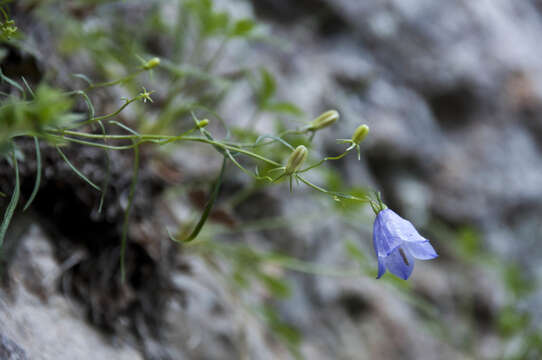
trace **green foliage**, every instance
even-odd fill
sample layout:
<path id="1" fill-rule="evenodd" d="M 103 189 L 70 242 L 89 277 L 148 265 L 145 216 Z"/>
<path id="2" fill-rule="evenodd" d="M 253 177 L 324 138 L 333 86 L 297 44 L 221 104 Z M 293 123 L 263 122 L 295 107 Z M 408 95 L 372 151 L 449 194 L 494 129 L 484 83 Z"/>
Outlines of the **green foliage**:
<path id="1" fill-rule="evenodd" d="M 159 2 L 152 2 L 143 22 L 138 24 L 114 19 L 123 15 L 110 6 L 111 15 L 99 6 L 104 2 L 81 0 L 72 6 L 90 7 L 101 20 L 93 22 L 92 26 L 67 12 L 60 23 L 55 7 L 61 2 L 37 2 L 37 13 L 49 26 L 61 56 L 68 58 L 77 54 L 95 65 L 88 74 L 74 74 L 74 89 L 58 89 L 47 79 L 33 90 L 23 78 L 10 79 L 1 74 L 2 81 L 11 87 L 11 94 L 0 100 L 0 152 L 12 159 L 15 186 L 8 206 L 0 230 L 0 245 L 20 197 L 16 152 L 12 145 L 20 136 L 33 137 L 36 146 L 37 172 L 33 190 L 24 208 L 29 207 L 38 192 L 42 172 L 39 142 L 43 140 L 57 147 L 59 155 L 77 175 L 91 187 L 100 192 L 100 211 L 109 185 L 110 168 L 104 169 L 107 174 L 104 183 L 96 184 L 70 161 L 61 149 L 75 144 L 102 149 L 109 165 L 111 151 L 129 150 L 134 152 L 133 172 L 121 235 L 121 272 L 124 280 L 124 255 L 129 236 L 130 213 L 136 190 L 139 169 L 146 157 L 139 157 L 140 146 L 147 144 L 149 158 L 157 148 L 179 144 L 196 143 L 208 146 L 223 160 L 223 167 L 212 187 L 205 207 L 196 224 L 185 232 L 173 233 L 171 238 L 182 244 L 184 250 L 195 249 L 203 257 L 219 257 L 230 265 L 227 277 L 233 283 L 231 292 L 263 290 L 269 304 L 258 304 L 258 314 L 273 334 L 298 358 L 302 338 L 300 332 L 284 321 L 270 304 L 292 295 L 292 288 L 286 277 L 287 271 L 338 277 L 372 275 L 374 271 L 361 248 L 353 241 L 345 241 L 345 252 L 360 265 L 353 270 L 343 270 L 303 261 L 283 253 L 257 251 L 255 247 L 238 242 L 233 245 L 215 240 L 203 241 L 211 212 L 217 200 L 226 164 L 243 172 L 253 180 L 252 187 L 256 189 L 278 183 L 287 177 L 329 198 L 339 216 L 356 216 L 358 225 L 360 208 L 376 201 L 369 189 L 344 184 L 338 171 L 326 165 L 327 161 L 337 161 L 351 153 L 351 148 L 331 157 L 320 158 L 310 151 L 314 134 L 306 127 L 296 128 L 279 117 L 304 117 L 303 111 L 282 96 L 279 85 L 270 70 L 256 66 L 248 68 L 241 67 L 226 75 L 217 72 L 216 67 L 229 41 L 253 40 L 259 26 L 251 19 L 235 19 L 227 13 L 216 10 L 211 0 L 181 0 L 173 25 L 162 19 Z M 227 92 L 234 86 L 247 81 L 252 87 L 256 112 L 249 127 L 234 126 L 215 112 Z M 481 253 L 480 237 L 476 232 L 465 229 L 458 237 L 459 248 L 466 257 L 475 258 Z M 303 167 L 285 175 L 286 161 L 292 150 L 300 145 L 307 147 L 309 154 Z M 251 128 L 263 111 L 277 116 L 274 134 L 261 134 Z M 518 313 L 503 314 L 502 324 L 503 334 L 515 333 L 525 325 Z M 527 292 L 526 284 L 516 270 L 510 268 L 505 275 L 511 289 L 518 297 Z M 323 185 L 312 184 L 303 174 L 318 168 L 324 176 Z M 390 277 L 388 281 L 404 292 L 411 291 L 409 283 Z M 159 53 L 155 46 L 157 33 L 166 44 Z M 84 103 L 87 114 L 75 113 L 76 105 Z M 49 80 L 60 69 L 46 69 Z M 103 105 L 117 104 L 121 100 L 113 111 Z M 116 99 L 119 92 L 130 98 Z M 0 24 L 1 37 L 6 34 Z M 1 24 L 13 27 L 7 20 Z M 109 91 L 113 86 L 119 91 Z"/>
<path id="2" fill-rule="evenodd" d="M 259 90 L 259 101 L 260 107 L 264 108 L 267 103 L 270 102 L 271 98 L 275 95 L 276 91 L 276 79 L 272 76 L 270 72 L 262 68 L 260 74 L 261 78 L 261 82 Z"/>
<path id="3" fill-rule="evenodd" d="M 191 0 L 186 2 L 187 8 L 192 10 L 194 14 L 197 18 L 199 23 L 201 32 L 203 36 L 212 36 L 227 33 L 230 22 L 230 17 L 228 13 L 215 11 L 213 8 L 213 2 L 210 0 Z"/>
<path id="4" fill-rule="evenodd" d="M 276 113 L 288 114 L 296 116 L 300 116 L 304 113 L 294 104 L 289 102 L 275 100 L 275 97 L 277 89 L 276 81 L 273 75 L 266 69 L 263 67 L 260 71 L 260 81 L 257 90 L 258 105 L 261 110 Z"/>
<path id="5" fill-rule="evenodd" d="M 17 136 L 28 135 L 44 137 L 49 141 L 54 142 L 53 138 L 46 133 L 46 130 L 56 127 L 62 127 L 70 125 L 75 121 L 81 118 L 81 116 L 72 112 L 73 100 L 65 93 L 42 83 L 37 89 L 32 100 L 25 100 L 15 96 L 10 96 L 0 102 L 0 117 L 2 121 L 0 124 L 0 148 L 4 148 L 9 140 Z M 18 84 L 1 74 L 4 81 L 8 82 L 12 85 L 18 85 Z M 16 89 L 23 90 L 20 86 Z"/>
<path id="6" fill-rule="evenodd" d="M 509 291 L 515 299 L 520 299 L 526 296 L 534 290 L 535 286 L 532 280 L 527 277 L 524 270 L 517 265 L 512 263 L 505 265 L 502 271 L 503 280 Z"/>
<path id="7" fill-rule="evenodd" d="M 501 336 L 507 338 L 517 334 L 523 331 L 529 324 L 529 317 L 526 313 L 518 311 L 515 307 L 511 306 L 505 306 L 500 312 L 498 318 L 498 326 Z"/>
<path id="8" fill-rule="evenodd" d="M 232 37 L 245 37 L 249 35 L 254 29 L 256 27 L 256 23 L 251 19 L 245 18 L 246 19 L 241 19 L 236 21 L 233 25 L 230 31 L 229 35 Z"/>
<path id="9" fill-rule="evenodd" d="M 3 17 L 3 20 L 0 20 L 0 41 L 9 41 L 18 34 L 18 29 L 15 25 L 15 21 L 11 19 L 6 11 L 0 3 L 0 11 Z"/>
<path id="10" fill-rule="evenodd" d="M 481 244 L 481 239 L 479 233 L 470 227 L 464 227 L 459 230 L 457 239 L 458 241 L 458 245 L 460 250 L 466 257 L 473 258 L 479 255 L 482 249 Z"/>
<path id="11" fill-rule="evenodd" d="M 272 332 L 288 345 L 288 347 L 296 358 L 301 358 L 301 355 L 298 349 L 302 339 L 300 332 L 292 326 L 282 321 L 277 313 L 273 308 L 268 306 L 265 306 L 260 309 L 262 315 Z"/>

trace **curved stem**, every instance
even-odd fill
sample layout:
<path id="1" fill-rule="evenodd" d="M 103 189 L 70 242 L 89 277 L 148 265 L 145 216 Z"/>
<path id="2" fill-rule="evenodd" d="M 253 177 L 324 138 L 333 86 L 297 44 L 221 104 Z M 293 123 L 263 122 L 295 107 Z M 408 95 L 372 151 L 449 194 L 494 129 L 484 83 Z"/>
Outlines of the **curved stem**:
<path id="1" fill-rule="evenodd" d="M 296 179 L 297 179 L 304 183 L 308 186 L 315 190 L 325 194 L 344 199 L 357 201 L 365 203 L 373 203 L 373 200 L 366 196 L 366 197 L 362 198 L 347 194 L 340 193 L 332 191 L 327 190 L 319 186 L 314 184 L 301 176 L 297 174 L 295 174 Z"/>
<path id="2" fill-rule="evenodd" d="M 338 160 L 344 157 L 349 151 L 350 150 L 346 150 L 345 152 L 337 156 L 333 157 L 326 157 L 315 164 L 305 169 L 300 170 L 296 173 L 301 173 L 306 172 L 321 165 L 326 161 L 331 160 Z"/>

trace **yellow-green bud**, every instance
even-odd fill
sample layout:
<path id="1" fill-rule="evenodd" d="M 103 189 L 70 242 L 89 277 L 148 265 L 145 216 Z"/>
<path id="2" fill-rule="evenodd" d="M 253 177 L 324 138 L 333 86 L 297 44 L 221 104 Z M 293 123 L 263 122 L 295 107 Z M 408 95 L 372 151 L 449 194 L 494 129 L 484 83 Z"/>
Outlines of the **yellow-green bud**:
<path id="1" fill-rule="evenodd" d="M 155 57 L 151 59 L 144 64 L 143 67 L 145 70 L 149 70 L 159 65 L 160 63 L 160 59 L 157 57 Z"/>
<path id="2" fill-rule="evenodd" d="M 296 172 L 301 166 L 305 160 L 308 154 L 307 148 L 303 145 L 299 145 L 291 154 L 288 160 L 287 164 L 285 168 L 285 174 L 290 175 Z"/>
<path id="3" fill-rule="evenodd" d="M 330 110 L 323 113 L 311 122 L 309 126 L 309 130 L 314 131 L 327 127 L 331 125 L 336 122 L 339 118 L 339 113 L 335 110 Z"/>
<path id="4" fill-rule="evenodd" d="M 354 144 L 359 145 L 369 133 L 369 128 L 368 126 L 364 124 L 365 125 L 360 125 L 355 131 L 351 139 Z"/>
<path id="5" fill-rule="evenodd" d="M 198 127 L 196 128 L 203 128 L 205 127 L 209 124 L 209 120 L 208 119 L 204 119 L 202 120 L 197 122 L 196 126 Z"/>

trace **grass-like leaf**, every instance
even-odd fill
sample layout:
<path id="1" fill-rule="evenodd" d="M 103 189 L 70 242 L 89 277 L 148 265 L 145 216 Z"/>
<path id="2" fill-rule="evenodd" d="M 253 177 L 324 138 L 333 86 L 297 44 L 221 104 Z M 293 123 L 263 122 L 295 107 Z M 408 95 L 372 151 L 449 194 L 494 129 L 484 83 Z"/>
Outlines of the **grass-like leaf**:
<path id="1" fill-rule="evenodd" d="M 83 74 L 78 73 L 76 74 L 72 74 L 72 76 L 83 80 L 90 86 L 94 85 L 93 84 L 92 80 L 85 75 Z"/>
<path id="2" fill-rule="evenodd" d="M 20 193 L 20 181 L 19 174 L 18 165 L 15 153 L 15 149 L 13 149 L 12 160 L 15 172 L 15 187 L 9 204 L 5 211 L 3 220 L 0 226 L 0 250 L 2 246 L 5 236 L 19 199 Z"/>
<path id="3" fill-rule="evenodd" d="M 201 230 L 208 218 L 218 195 L 223 178 L 224 173 L 227 161 L 227 157 L 224 157 L 221 169 L 218 177 L 213 185 L 211 195 L 198 222 L 192 232 L 185 238 L 180 240 L 175 238 L 170 235 L 170 238 L 176 242 L 184 243 L 189 242 L 195 239 L 199 234 Z"/>
<path id="4" fill-rule="evenodd" d="M 101 191 L 100 187 L 99 186 L 95 184 L 73 165 L 62 151 L 57 145 L 56 148 L 62 158 L 73 171 L 93 188 L 99 191 Z"/>
<path id="5" fill-rule="evenodd" d="M 32 98 L 35 98 L 36 97 L 35 94 L 25 78 L 22 75 L 21 79 L 23 82 L 29 93 L 31 94 Z"/>
<path id="6" fill-rule="evenodd" d="M 99 203 L 98 212 L 101 213 L 107 192 L 111 175 L 111 163 L 110 150 L 106 148 L 105 147 L 106 161 L 106 176 L 102 185 L 102 190 Z M 104 136 L 106 135 L 106 131 L 104 126 L 102 122 L 98 121 L 97 123 L 101 129 Z M 107 144 L 107 142 L 104 138 L 104 144 L 108 145 Z"/>
<path id="7" fill-rule="evenodd" d="M 119 122 L 114 120 L 109 121 L 110 124 L 116 125 L 130 133 L 137 136 L 141 136 L 138 132 Z"/>
<path id="8" fill-rule="evenodd" d="M 0 78 L 1 80 L 6 82 L 12 86 L 16 88 L 22 93 L 24 94 L 25 92 L 23 88 L 17 82 L 6 76 L 5 76 L 0 67 Z"/>
<path id="9" fill-rule="evenodd" d="M 88 120 L 90 120 L 94 118 L 95 116 L 95 109 L 90 99 L 87 94 L 83 91 L 81 90 L 77 90 L 79 91 L 75 91 L 75 94 L 82 96 L 87 106 L 89 112 L 88 116 Z"/>
<path id="10" fill-rule="evenodd" d="M 41 182 L 42 164 L 41 159 L 41 155 L 38 138 L 36 137 L 32 137 L 34 138 L 36 154 L 36 177 L 34 187 L 32 192 L 28 200 L 24 206 L 23 211 L 24 211 L 30 206 L 38 192 Z"/>

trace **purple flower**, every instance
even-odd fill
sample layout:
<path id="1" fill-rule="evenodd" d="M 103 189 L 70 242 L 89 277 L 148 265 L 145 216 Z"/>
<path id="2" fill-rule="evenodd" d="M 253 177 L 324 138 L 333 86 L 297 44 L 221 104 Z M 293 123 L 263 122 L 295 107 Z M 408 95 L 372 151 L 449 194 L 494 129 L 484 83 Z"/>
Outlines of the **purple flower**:
<path id="1" fill-rule="evenodd" d="M 428 240 L 421 236 L 410 222 L 402 218 L 393 211 L 389 209 L 379 211 L 374 223 L 373 236 L 373 243 L 378 260 L 378 271 L 377 280 L 388 270 L 395 275 L 405 280 L 411 275 L 414 267 L 414 259 L 425 260 L 436 258 L 438 255 Z"/>

